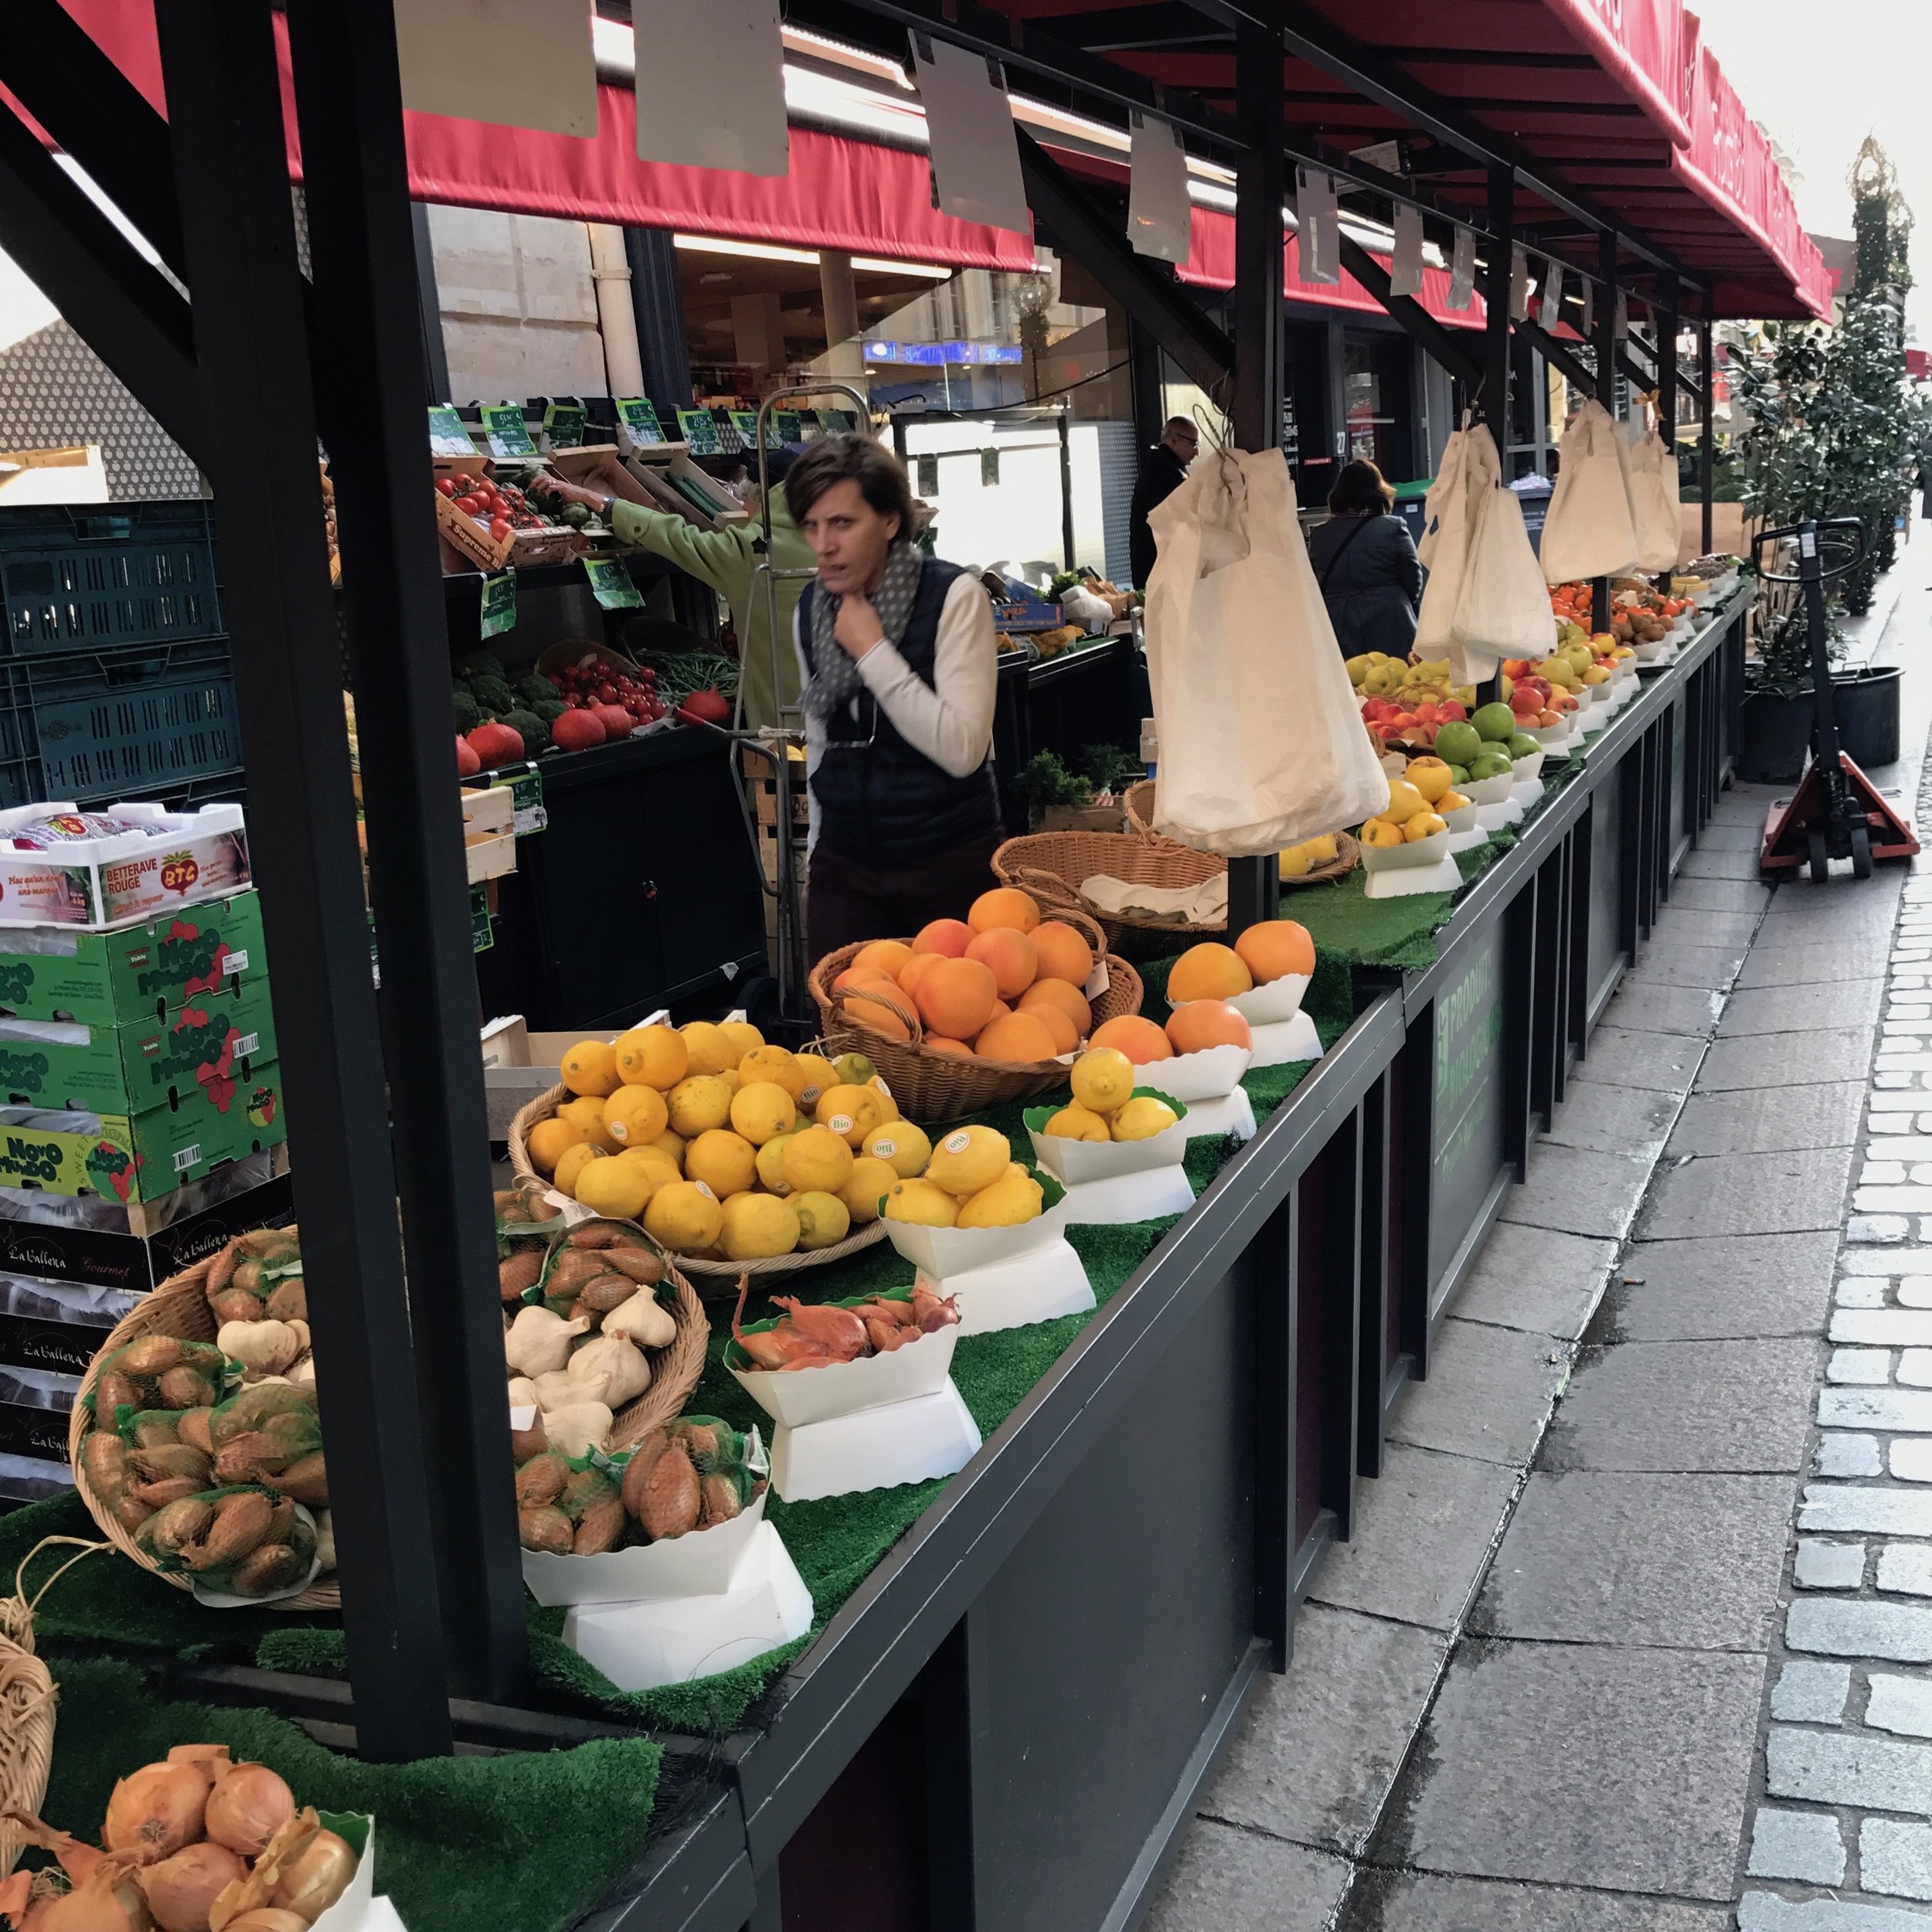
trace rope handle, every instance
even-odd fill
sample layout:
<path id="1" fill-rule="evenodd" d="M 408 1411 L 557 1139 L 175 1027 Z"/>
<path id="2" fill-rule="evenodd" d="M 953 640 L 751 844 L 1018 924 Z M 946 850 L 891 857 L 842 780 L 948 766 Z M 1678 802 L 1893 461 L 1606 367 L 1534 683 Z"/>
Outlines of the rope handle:
<path id="1" fill-rule="evenodd" d="M 58 1580 L 88 1556 L 115 1547 L 111 1543 L 58 1535 L 43 1539 L 26 1553 L 16 1569 L 14 1595 L 0 1601 L 0 1634 L 30 1652 L 32 1648 L 33 1617 L 40 1601 Z M 24 1580 L 29 1565 L 44 1549 L 70 1545 L 80 1553 L 70 1558 L 50 1574 L 30 1598 L 26 1595 Z"/>
<path id="2" fill-rule="evenodd" d="M 1057 910 L 1083 912 L 1086 909 L 1077 891 L 1056 875 L 1031 868 L 1017 867 L 1011 869 L 1009 876 L 1036 898 L 1046 900 Z"/>

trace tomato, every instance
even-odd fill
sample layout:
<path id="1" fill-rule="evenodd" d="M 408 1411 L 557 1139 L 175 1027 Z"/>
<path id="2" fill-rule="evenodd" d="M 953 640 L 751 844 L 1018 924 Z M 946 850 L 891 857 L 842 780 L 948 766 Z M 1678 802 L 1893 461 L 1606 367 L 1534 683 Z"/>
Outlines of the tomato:
<path id="1" fill-rule="evenodd" d="M 499 515 L 492 519 L 489 526 L 490 534 L 493 540 L 499 543 L 512 534 L 512 526 L 507 519 Z"/>
<path id="2" fill-rule="evenodd" d="M 466 493 L 474 488 L 474 479 L 465 473 L 457 473 L 453 479 L 454 484 L 458 492 Z"/>
<path id="3" fill-rule="evenodd" d="M 438 494 L 447 498 L 454 499 L 457 493 L 455 485 L 452 479 L 447 477 L 440 477 L 435 480 L 435 488 Z"/>
<path id="4" fill-rule="evenodd" d="M 477 515 L 481 507 L 480 499 L 474 494 L 467 493 L 454 499 L 457 508 L 473 517 Z"/>
<path id="5" fill-rule="evenodd" d="M 598 702 L 603 703 L 614 703 L 617 702 L 617 693 L 614 685 L 607 681 L 599 685 L 595 694 Z"/>

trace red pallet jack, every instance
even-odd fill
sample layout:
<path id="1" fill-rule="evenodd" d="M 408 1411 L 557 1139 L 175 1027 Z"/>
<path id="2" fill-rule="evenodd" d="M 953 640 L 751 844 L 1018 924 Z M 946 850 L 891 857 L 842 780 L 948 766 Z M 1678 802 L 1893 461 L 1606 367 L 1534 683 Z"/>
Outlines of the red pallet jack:
<path id="1" fill-rule="evenodd" d="M 1864 554 L 1863 531 L 1858 519 L 1844 518 L 1818 522 L 1808 519 L 1793 527 L 1760 533 L 1755 542 L 1760 580 L 1801 584 L 1806 612 L 1815 703 L 1811 757 L 1792 798 L 1774 801 L 1767 812 L 1760 863 L 1764 870 L 1794 869 L 1808 862 L 1814 883 L 1825 883 L 1832 859 L 1850 859 L 1855 878 L 1868 879 L 1875 859 L 1910 858 L 1920 847 L 1910 826 L 1840 746 L 1834 712 L 1823 584 L 1855 569 Z M 1793 539 L 1798 545 L 1799 568 L 1795 574 L 1776 573 L 1766 567 L 1765 548 Z M 1827 568 L 1823 553 L 1828 547 L 1836 560 Z"/>

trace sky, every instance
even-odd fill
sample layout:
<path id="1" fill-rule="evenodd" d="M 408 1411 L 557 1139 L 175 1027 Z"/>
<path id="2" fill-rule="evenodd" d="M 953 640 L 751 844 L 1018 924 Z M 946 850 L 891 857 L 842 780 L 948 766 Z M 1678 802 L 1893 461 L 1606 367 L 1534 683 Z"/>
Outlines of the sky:
<path id="1" fill-rule="evenodd" d="M 1703 45 L 1713 49 L 1747 108 L 1796 165 L 1792 185 L 1801 220 L 1813 232 L 1849 237 L 1852 230 L 1848 171 L 1866 135 L 1876 134 L 1898 170 L 1900 190 L 1917 218 L 1911 260 L 1915 284 L 1907 308 L 1916 342 L 1932 345 L 1932 0 L 1690 0 L 1703 26 Z"/>

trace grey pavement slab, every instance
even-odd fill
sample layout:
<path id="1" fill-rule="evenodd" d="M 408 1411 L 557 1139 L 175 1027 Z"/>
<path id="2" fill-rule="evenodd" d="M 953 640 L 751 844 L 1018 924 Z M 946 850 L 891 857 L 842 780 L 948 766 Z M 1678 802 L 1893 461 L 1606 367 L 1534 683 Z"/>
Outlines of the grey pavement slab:
<path id="1" fill-rule="evenodd" d="M 1312 1600 L 1447 1631 L 1459 1621 L 1503 1521 L 1516 1481 L 1514 1470 L 1485 1461 L 1415 1448 L 1396 1441 L 1387 1446 L 1382 1477 L 1359 1488 L 1353 1541 L 1331 1547 L 1315 1574 L 1310 1592 Z"/>
<path id="2" fill-rule="evenodd" d="M 1851 1672 L 1849 1665 L 1821 1663 L 1795 1658 L 1785 1662 L 1771 1691 L 1771 1714 L 1774 1718 L 1787 1721 L 1835 1724 L 1842 1722 L 1850 1692 Z"/>
<path id="3" fill-rule="evenodd" d="M 1897 912 L 1896 898 L 1870 899 L 1854 890 L 1803 897 L 1787 889 L 1778 894 L 1764 916 L 1762 927 L 1754 942 L 1755 946 L 1815 945 L 1828 941 L 1835 942 L 1841 948 L 1841 961 L 1852 963 L 1851 948 L 1890 940 Z"/>
<path id="4" fill-rule="evenodd" d="M 1790 1514 L 1791 1484 L 1773 1476 L 1532 1473 L 1471 1615 L 1469 1628 L 1485 1635 L 1563 1643 L 1665 1645 L 1703 1650 L 1764 1650 L 1773 1631 Z"/>
<path id="5" fill-rule="evenodd" d="M 1869 1676 L 1869 1696 L 1864 1719 L 1867 1726 L 1907 1736 L 1932 1738 L 1932 1682 L 1903 1678 L 1874 1671 Z"/>
<path id="6" fill-rule="evenodd" d="M 1770 904 L 1773 895 L 1770 889 L 1755 881 L 1679 877 L 1670 885 L 1667 903 L 1675 909 L 1748 915 L 1763 913 Z"/>
<path id="7" fill-rule="evenodd" d="M 1808 1408 L 1819 1358 L 1815 1342 L 1794 1337 L 1647 1342 L 1583 1351 L 1543 1444 L 1538 1464 L 1546 1469 L 1798 1474 L 1804 1468 L 1809 1430 Z M 1781 1484 L 1787 1513 L 1793 1500 L 1791 1483 Z"/>
<path id="8" fill-rule="evenodd" d="M 1514 1466 L 1527 1464 L 1557 1392 L 1567 1374 L 1570 1351 L 1546 1336 L 1499 1328 L 1452 1318 L 1443 1324 L 1430 1359 L 1429 1379 L 1406 1389 L 1393 1410 L 1388 1431 L 1390 1440 Z"/>
<path id="9" fill-rule="evenodd" d="M 1916 1908 L 1829 1899 L 1792 1901 L 1771 1893 L 1753 1890 L 1747 1893 L 1737 1907 L 1737 1932 L 1926 1932 L 1926 1916 Z"/>
<path id="10" fill-rule="evenodd" d="M 1459 1649 L 1400 1784 L 1379 1854 L 1427 1869 L 1723 1902 L 1731 1900 L 1764 1673 L 1764 1658 L 1735 1653 L 1470 1641 Z"/>
<path id="11" fill-rule="evenodd" d="M 1715 820 L 1707 825 L 1697 835 L 1696 850 L 1739 850 L 1757 853 L 1762 844 L 1762 815 L 1745 823 Z"/>
<path id="12" fill-rule="evenodd" d="M 1747 1870 L 1751 1876 L 1825 1886 L 1836 1886 L 1844 1880 L 1848 1855 L 1838 1819 L 1829 1814 L 1764 1807 L 1754 1815 Z"/>
<path id="13" fill-rule="evenodd" d="M 1837 1230 L 1842 1219 L 1852 1163 L 1852 1148 L 1842 1145 L 1829 1148 L 1696 1156 L 1661 1168 L 1638 1230 L 1646 1240 Z"/>
<path id="14" fill-rule="evenodd" d="M 1932 1808 L 1932 1746 L 1846 1732 L 1773 1725 L 1766 1747 L 1766 1787 L 1771 1795 L 1862 1808 L 1918 1813 L 1922 1817 Z"/>
<path id="15" fill-rule="evenodd" d="M 1683 1101 L 1679 1093 L 1615 1085 L 1599 1080 L 1578 1078 L 1569 1083 L 1554 1124 L 1539 1146 L 1555 1145 L 1654 1158 L 1662 1148 Z"/>
<path id="16" fill-rule="evenodd" d="M 1860 1880 L 1862 1889 L 1872 1892 L 1920 1900 L 1932 1900 L 1932 1826 L 1892 1818 L 1876 1818 L 1862 1820 L 1859 1829 Z"/>
<path id="17" fill-rule="evenodd" d="M 1466 1277 L 1453 1307 L 1458 1318 L 1575 1340 L 1581 1335 L 1597 1304 L 1617 1252 L 1615 1243 L 1498 1220 Z"/>
<path id="18" fill-rule="evenodd" d="M 1725 997 L 1720 991 L 1685 986 L 1638 982 L 1627 979 L 1621 982 L 1602 1015 L 1603 1023 L 1631 1029 L 1709 1038 L 1716 1031 Z"/>
<path id="19" fill-rule="evenodd" d="M 1652 928 L 1653 943 L 1737 947 L 1749 947 L 1760 922 L 1756 913 L 1710 913 L 1667 904 L 1658 912 Z"/>
<path id="20" fill-rule="evenodd" d="M 1636 966 L 1627 974 L 1625 983 L 1673 985 L 1717 990 L 1728 988 L 1736 978 L 1745 958 L 1747 947 L 1742 942 L 1728 945 L 1692 944 L 1686 940 L 1654 940 L 1640 953 Z"/>
<path id="21" fill-rule="evenodd" d="M 1585 1060 L 1580 1063 L 1581 1077 L 1617 1085 L 1680 1094 L 1688 1091 L 1707 1045 L 1699 1038 L 1621 1029 L 1604 1022 L 1590 1037 Z"/>
<path id="22" fill-rule="evenodd" d="M 1813 1484 L 1807 1485 L 1799 1515 L 1799 1528 L 1808 1531 L 1831 1532 L 1860 1531 L 1883 1535 L 1932 1538 L 1932 1494 L 1923 1491 L 1849 1485 Z"/>
<path id="23" fill-rule="evenodd" d="M 1621 1240 L 1631 1227 L 1650 1177 L 1650 1161 L 1634 1155 L 1600 1152 L 1554 1143 L 1539 1147 L 1529 1166 L 1527 1179 L 1505 1192 L 1498 1218 L 1505 1221 L 1596 1236 Z"/>
<path id="24" fill-rule="evenodd" d="M 1760 1039 L 1720 1038 L 1712 1044 L 1697 1075 L 1697 1090 L 1707 1091 L 1774 1087 L 1865 1079 L 1869 1070 L 1875 1044 L 1869 1028 L 1842 1027 L 1783 1033 Z"/>
<path id="25" fill-rule="evenodd" d="M 1758 882 L 1760 872 L 1758 846 L 1722 847 L 1702 844 L 1686 855 L 1678 874 L 1679 879 L 1726 879 Z"/>
<path id="26" fill-rule="evenodd" d="M 1903 1389 L 1841 1388 L 1825 1389 L 1818 1396 L 1818 1417 L 1821 1427 L 1876 1430 L 1890 1433 L 1932 1433 L 1932 1393 Z"/>
<path id="27" fill-rule="evenodd" d="M 1816 1655 L 1855 1658 L 1879 1658 L 1896 1662 L 1923 1663 L 1932 1662 L 1932 1610 L 1893 1602 L 1808 1597 L 1794 1601 L 1787 1611 L 1785 1636 L 1787 1648 Z"/>
<path id="28" fill-rule="evenodd" d="M 1876 944 L 1855 960 L 1849 957 L 1845 947 L 1823 938 L 1777 941 L 1774 937 L 1772 943 L 1753 946 L 1737 976 L 1735 990 L 1835 983 L 1845 978 L 1850 968 L 1871 961 L 1866 971 L 1876 971 L 1883 961 L 1883 951 Z"/>
<path id="29" fill-rule="evenodd" d="M 1818 1334 L 1829 1306 L 1837 1236 L 1821 1233 L 1790 1236 L 1749 1236 L 1636 1243 L 1629 1248 L 1607 1294 L 1599 1325 L 1605 1340 L 1651 1341 Z"/>
<path id="30" fill-rule="evenodd" d="M 1363 1871 L 1338 1921 L 1338 1932 L 1730 1932 L 1730 1916 L 1725 1909 L 1669 1900 L 1638 1898 L 1600 1892 L 1421 1872 Z"/>
<path id="31" fill-rule="evenodd" d="M 1321 1932 L 1348 1883 L 1350 1868 L 1345 1861 L 1270 1837 L 1197 1819 L 1190 1828 L 1143 1924 L 1148 1932 Z"/>
<path id="32" fill-rule="evenodd" d="M 1876 1023 L 1886 985 L 1882 976 L 1786 985 L 1739 988 L 1732 993 L 1717 1027 L 1719 1036 L 1751 1036 Z M 1873 963 L 1882 968 L 1882 957 Z"/>
<path id="33" fill-rule="evenodd" d="M 1447 1647 L 1447 1638 L 1432 1631 L 1316 1603 L 1306 1605 L 1295 1620 L 1294 1667 L 1284 1675 L 1267 1675 L 1218 1775 L 1198 1808 L 1203 1815 L 1332 1850 L 1354 1855 L 1366 1843 L 1414 1732 L 1419 1728 Z"/>
<path id="34" fill-rule="evenodd" d="M 1721 1093 L 1692 1093 L 1686 1100 L 1671 1135 L 1668 1152 L 1701 1155 L 1750 1154 L 1852 1145 L 1857 1138 L 1866 1091 L 1862 1081 L 1848 1080 L 1781 1087 L 1771 1091 L 1743 1090 Z"/>

